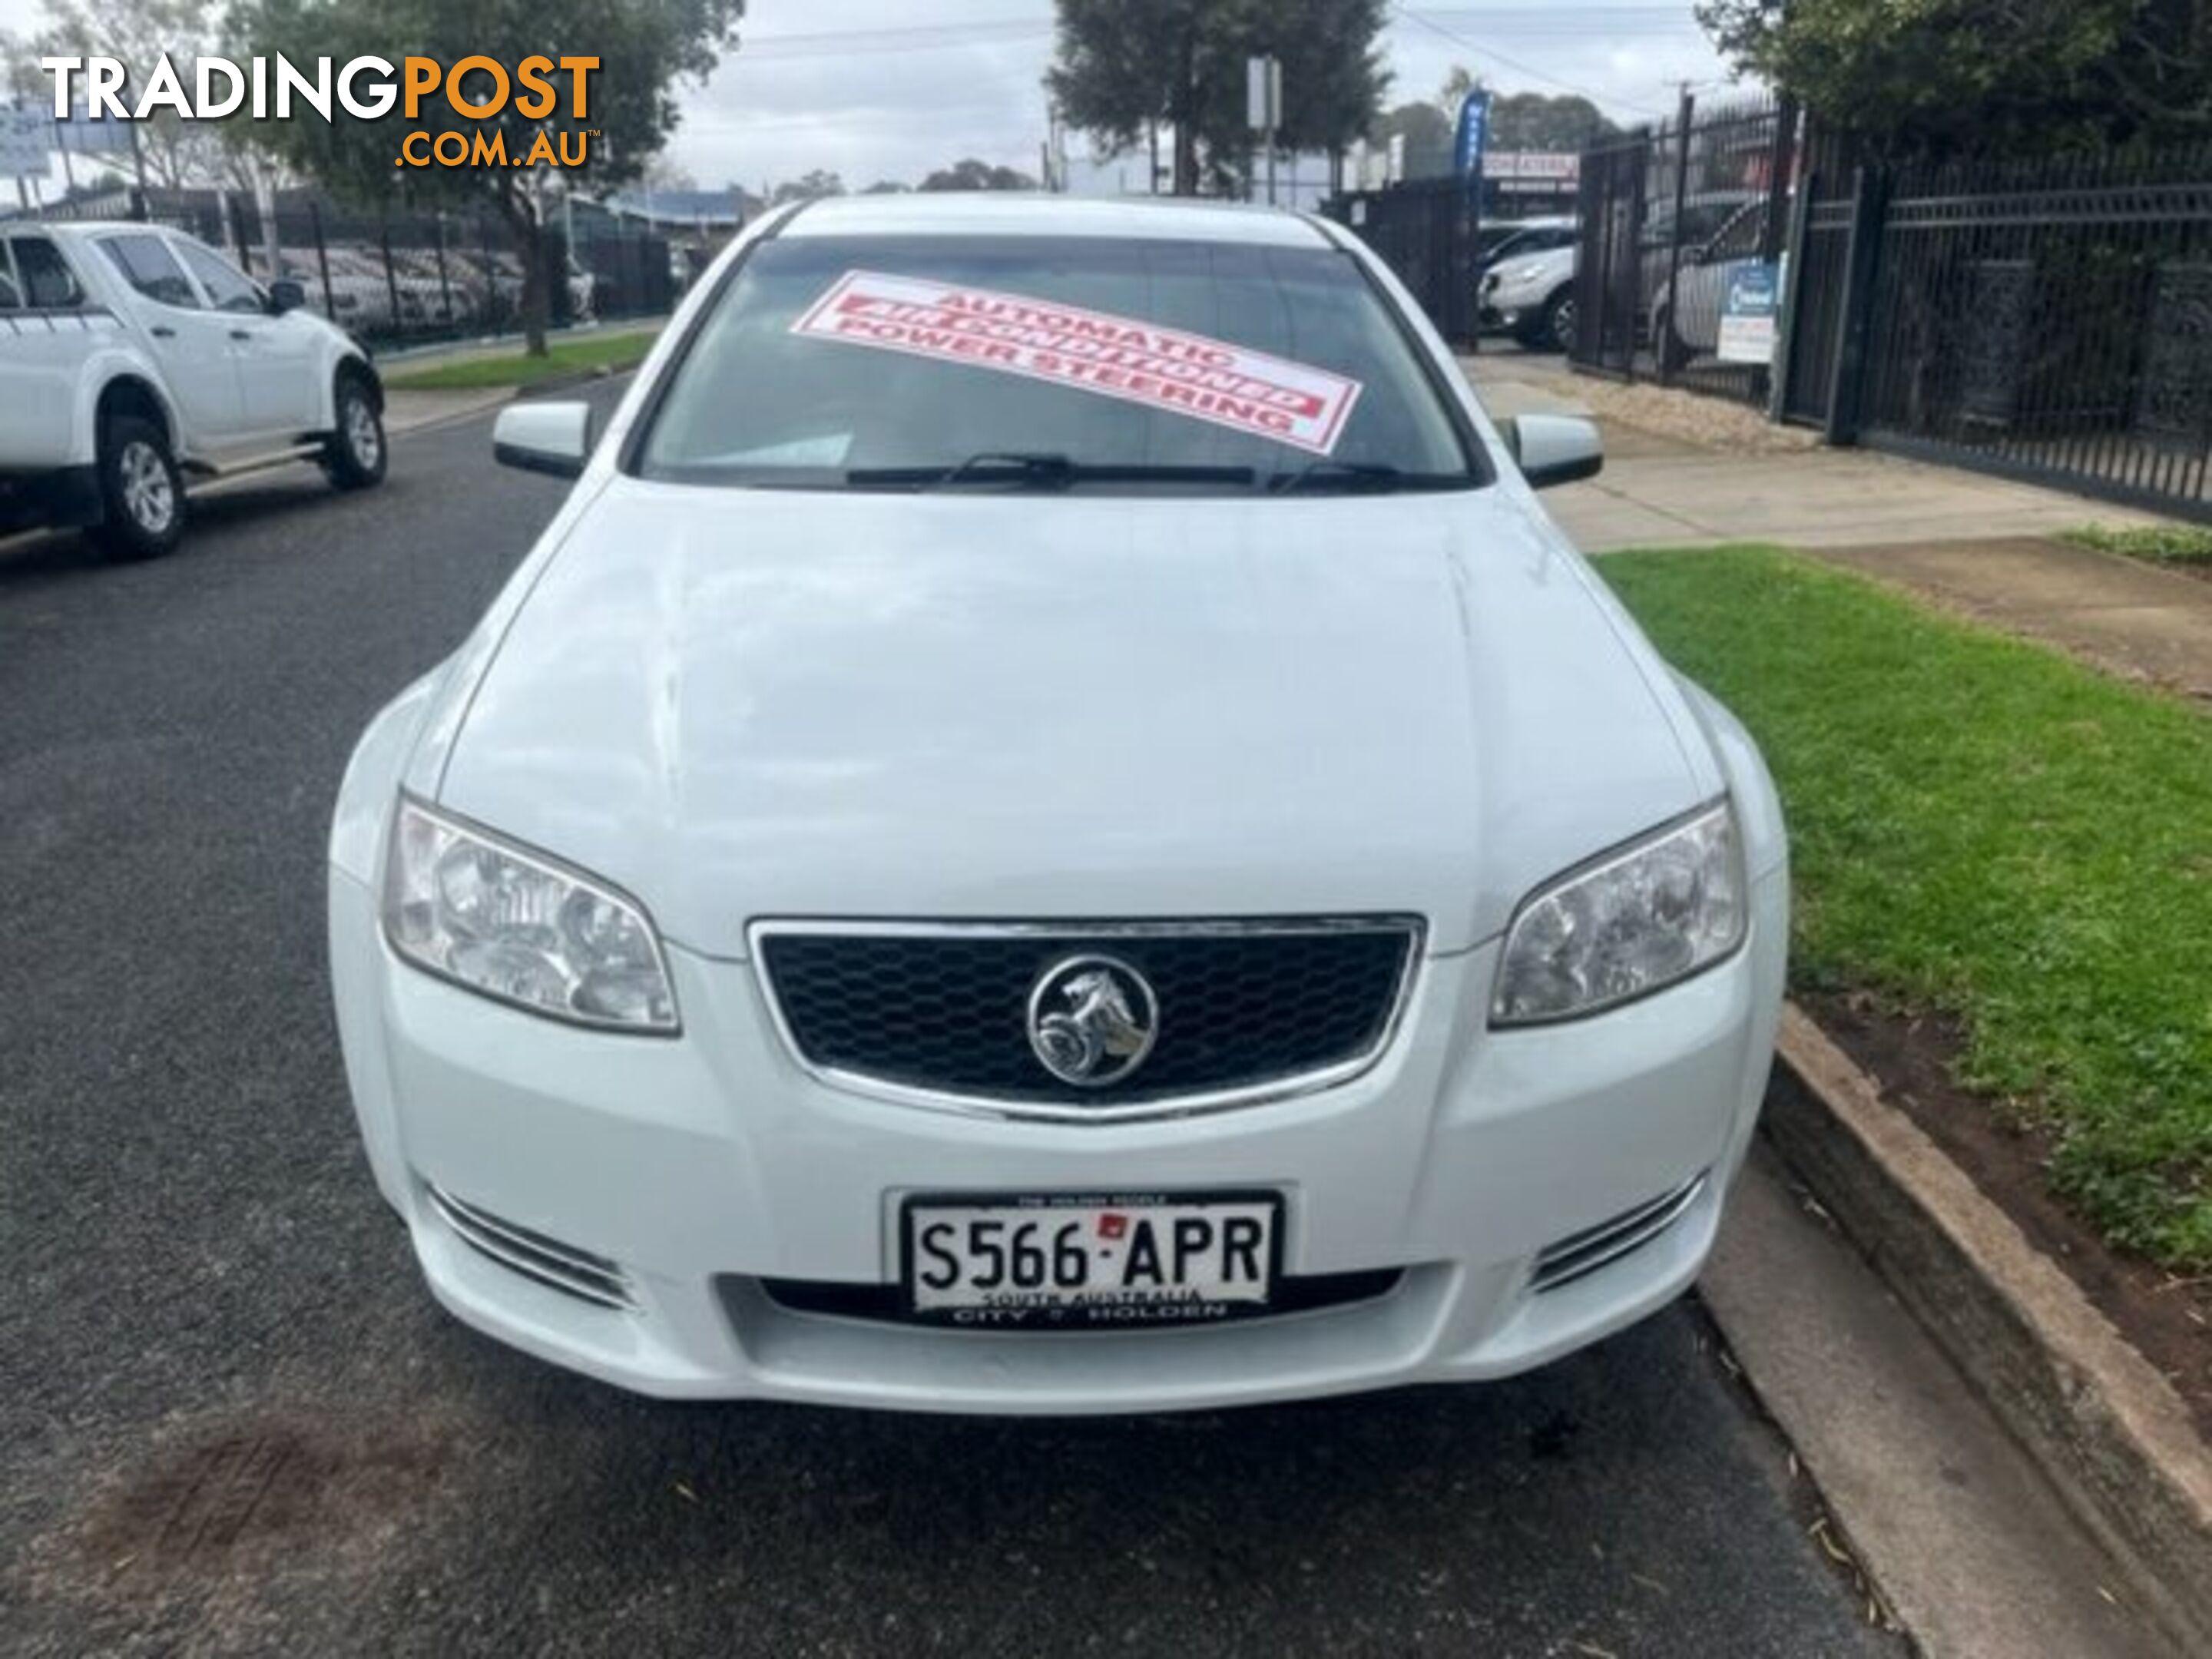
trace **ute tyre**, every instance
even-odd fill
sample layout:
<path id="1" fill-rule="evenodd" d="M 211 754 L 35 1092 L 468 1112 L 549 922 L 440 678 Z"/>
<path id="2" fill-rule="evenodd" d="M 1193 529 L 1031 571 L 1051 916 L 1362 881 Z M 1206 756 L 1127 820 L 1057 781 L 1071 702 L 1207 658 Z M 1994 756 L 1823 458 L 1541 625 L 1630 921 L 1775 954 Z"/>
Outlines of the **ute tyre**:
<path id="1" fill-rule="evenodd" d="M 103 428 L 97 460 L 97 477 L 103 510 L 102 520 L 92 532 L 93 539 L 111 559 L 124 562 L 144 561 L 170 553 L 181 540 L 186 515 L 184 483 L 161 427 L 137 415 L 112 418 Z"/>
<path id="2" fill-rule="evenodd" d="M 334 400 L 335 428 L 325 446 L 323 465 L 333 485 L 343 491 L 372 488 L 385 477 L 387 462 L 387 446 L 380 410 L 367 378 L 356 371 L 342 371 L 337 381 Z"/>

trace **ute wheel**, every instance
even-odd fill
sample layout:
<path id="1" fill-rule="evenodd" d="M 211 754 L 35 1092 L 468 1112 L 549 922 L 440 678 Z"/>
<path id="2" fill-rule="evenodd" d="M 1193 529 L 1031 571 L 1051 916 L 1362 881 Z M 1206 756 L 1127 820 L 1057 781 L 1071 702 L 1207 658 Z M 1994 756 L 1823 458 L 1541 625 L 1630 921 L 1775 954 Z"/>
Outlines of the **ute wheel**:
<path id="1" fill-rule="evenodd" d="M 335 429 L 324 446 L 323 465 L 334 486 L 343 490 L 365 489 L 381 482 L 386 471 L 387 449 L 380 410 L 366 376 L 351 368 L 340 370 L 335 390 Z"/>
<path id="2" fill-rule="evenodd" d="M 103 428 L 95 468 L 103 507 L 103 520 L 92 534 L 109 556 L 123 562 L 159 557 L 173 550 L 181 538 L 185 514 L 184 483 L 161 426 L 136 415 L 110 418 Z"/>
<path id="3" fill-rule="evenodd" d="M 1663 309 L 1656 313 L 1653 325 L 1655 348 L 1660 368 L 1663 373 L 1671 375 L 1688 366 L 1695 356 L 1694 350 L 1676 333 L 1670 314 Z"/>

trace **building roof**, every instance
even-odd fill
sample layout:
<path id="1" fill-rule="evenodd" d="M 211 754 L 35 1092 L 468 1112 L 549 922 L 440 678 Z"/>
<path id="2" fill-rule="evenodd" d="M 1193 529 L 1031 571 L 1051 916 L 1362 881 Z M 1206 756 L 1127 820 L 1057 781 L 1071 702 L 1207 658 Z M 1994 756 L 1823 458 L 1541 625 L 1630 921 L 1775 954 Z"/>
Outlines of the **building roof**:
<path id="1" fill-rule="evenodd" d="M 740 191 L 726 188 L 719 190 L 628 190 L 604 198 L 599 204 L 607 211 L 628 216 L 647 217 L 666 221 L 738 224 L 745 216 Z"/>

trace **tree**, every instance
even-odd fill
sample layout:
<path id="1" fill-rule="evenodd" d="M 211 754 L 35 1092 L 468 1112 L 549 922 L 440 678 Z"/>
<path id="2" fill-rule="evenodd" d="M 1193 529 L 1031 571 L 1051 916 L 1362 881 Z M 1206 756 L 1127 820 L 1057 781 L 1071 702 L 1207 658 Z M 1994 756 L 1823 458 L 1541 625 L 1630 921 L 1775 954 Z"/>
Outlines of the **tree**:
<path id="1" fill-rule="evenodd" d="M 770 205 L 778 205 L 794 201 L 810 200 L 846 194 L 846 188 L 839 174 L 833 171 L 815 169 L 798 178 L 775 185 L 770 196 Z"/>
<path id="2" fill-rule="evenodd" d="M 948 167 L 933 171 L 916 187 L 922 191 L 1036 191 L 1039 186 L 1036 178 L 1008 167 L 990 165 L 976 158 L 966 158 Z"/>
<path id="3" fill-rule="evenodd" d="M 1499 93 L 1493 90 L 1486 144 L 1492 151 L 1578 151 L 1620 130 L 1590 100 L 1579 94 L 1547 94 L 1535 92 Z M 1440 89 L 1436 104 L 1455 125 L 1464 98 L 1485 84 L 1465 67 L 1455 65 Z"/>
<path id="4" fill-rule="evenodd" d="M 1124 0 L 1058 0 L 1056 58 L 1045 82 L 1060 114 L 1109 155 L 1124 154 L 1146 140 L 1155 124 L 1173 129 L 1173 189 L 1176 194 L 1195 194 L 1202 173 L 1216 190 L 1231 191 L 1248 178 L 1255 139 L 1247 124 L 1246 64 L 1251 57 L 1272 54 L 1281 62 L 1285 110 L 1277 143 L 1285 151 L 1343 149 L 1372 125 L 1389 79 L 1377 45 L 1388 0 L 1152 0 L 1140 6 Z"/>
<path id="5" fill-rule="evenodd" d="M 522 313 L 528 354 L 544 356 L 549 295 L 539 231 L 541 198 L 553 168 L 545 165 L 396 167 L 402 143 L 415 132 L 502 141 L 510 163 L 524 163 L 543 141 L 591 131 L 586 161 L 563 181 L 603 191 L 638 179 L 678 122 L 674 86 L 681 78 L 703 80 L 734 40 L 744 0 L 476 0 L 467 6 L 441 0 L 242 0 L 230 18 L 242 52 L 311 63 L 317 58 L 424 56 L 448 66 L 470 55 L 485 55 L 512 70 L 526 57 L 597 56 L 584 119 L 574 119 L 574 75 L 561 70 L 548 77 L 560 94 L 550 112 L 532 118 L 512 96 L 495 116 L 464 121 L 441 96 L 424 100 L 418 121 L 405 121 L 404 102 L 375 121 L 342 113 L 327 124 L 313 114 L 253 124 L 252 136 L 339 195 L 374 206 L 399 198 L 413 205 L 489 206 L 503 220 L 523 266 Z M 489 78 L 477 72 L 465 90 L 480 100 L 490 90 Z"/>
<path id="6" fill-rule="evenodd" d="M 653 156 L 641 171 L 637 182 L 641 188 L 653 192 L 689 192 L 699 188 L 695 174 L 676 163 L 663 153 Z"/>
<path id="7" fill-rule="evenodd" d="M 1366 136 L 1371 149 L 1387 150 L 1393 138 L 1403 135 L 1402 178 L 1412 179 L 1447 176 L 1454 170 L 1455 121 L 1435 103 L 1422 101 L 1401 105 L 1379 116 Z"/>
<path id="8" fill-rule="evenodd" d="M 2016 0 L 2000 7 L 1976 0 L 1703 0 L 1697 15 L 1721 52 L 1742 71 L 1759 76 L 1892 152 L 1976 149 L 2005 152 L 2097 148 L 2114 143 L 2184 141 L 2212 136 L 2212 6 L 2204 0 Z"/>

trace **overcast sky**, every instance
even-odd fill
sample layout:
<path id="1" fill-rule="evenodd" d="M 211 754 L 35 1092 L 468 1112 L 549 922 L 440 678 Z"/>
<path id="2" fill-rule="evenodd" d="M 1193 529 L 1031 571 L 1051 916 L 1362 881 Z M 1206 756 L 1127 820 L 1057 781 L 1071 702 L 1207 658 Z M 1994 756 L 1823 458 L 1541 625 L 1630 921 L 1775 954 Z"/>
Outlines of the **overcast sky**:
<path id="1" fill-rule="evenodd" d="M 1041 78 L 1052 54 L 1054 0 L 751 0 L 739 51 L 727 57 L 708 86 L 684 90 L 684 123 L 670 146 L 673 161 L 709 187 L 733 180 L 755 189 L 818 167 L 836 171 L 854 189 L 882 177 L 908 181 L 966 155 L 1036 172 L 1046 117 Z M 1465 64 L 1499 90 L 1583 91 L 1619 119 L 1638 119 L 1673 106 L 1673 82 L 1685 78 L 1717 90 L 1726 73 L 1696 25 L 1687 0 L 1472 0 L 1472 3 L 1397 5 L 1383 43 L 1395 80 L 1390 101 L 1432 96 L 1455 64 Z M 39 0 L 0 0 L 0 27 L 28 29 L 39 22 Z M 1079 164 L 1085 145 L 1077 137 L 1069 150 Z"/>

